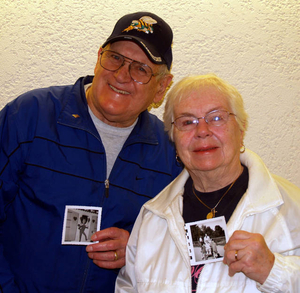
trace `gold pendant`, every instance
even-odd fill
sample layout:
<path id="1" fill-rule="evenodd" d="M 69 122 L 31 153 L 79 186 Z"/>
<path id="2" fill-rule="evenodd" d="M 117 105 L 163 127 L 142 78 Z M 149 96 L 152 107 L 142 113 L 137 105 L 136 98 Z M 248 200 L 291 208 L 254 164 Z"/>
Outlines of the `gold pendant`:
<path id="1" fill-rule="evenodd" d="M 212 212 L 211 212 L 207 214 L 206 218 L 209 219 L 213 218 L 214 217 Z"/>
<path id="2" fill-rule="evenodd" d="M 215 216 L 215 211 L 213 208 L 210 213 L 207 214 L 206 218 L 209 219 L 216 217 Z"/>

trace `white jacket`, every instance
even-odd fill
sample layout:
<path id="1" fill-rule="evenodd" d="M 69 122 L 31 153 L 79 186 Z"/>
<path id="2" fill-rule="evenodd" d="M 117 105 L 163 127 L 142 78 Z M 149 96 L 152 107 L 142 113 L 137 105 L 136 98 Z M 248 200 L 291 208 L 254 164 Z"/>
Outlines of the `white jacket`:
<path id="1" fill-rule="evenodd" d="M 289 292 L 300 293 L 300 189 L 283 178 L 271 175 L 261 159 L 253 152 L 247 150 L 241 157 L 241 162 L 249 168 L 249 180 L 248 189 L 238 204 L 227 225 L 229 238 L 235 230 L 243 230 L 262 234 L 269 248 L 275 255 L 275 263 L 265 283 L 261 285 L 248 278 L 242 273 L 237 273 L 232 277 L 228 277 L 228 266 L 220 262 L 205 265 L 199 278 L 197 292 L 202 293 L 223 292 L 237 293 L 246 292 Z M 182 215 L 183 192 L 185 183 L 189 176 L 188 172 L 185 170 L 159 194 L 143 206 L 135 224 L 128 243 L 126 255 L 126 266 L 121 269 L 116 284 L 116 292 L 160 292 L 177 293 L 191 292 L 191 270 Z"/>

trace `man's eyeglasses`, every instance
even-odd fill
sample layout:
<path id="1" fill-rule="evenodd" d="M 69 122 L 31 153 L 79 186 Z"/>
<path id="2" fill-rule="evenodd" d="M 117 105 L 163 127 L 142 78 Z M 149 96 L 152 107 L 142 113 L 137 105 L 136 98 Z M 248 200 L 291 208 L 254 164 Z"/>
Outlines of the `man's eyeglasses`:
<path id="1" fill-rule="evenodd" d="M 151 80 L 152 76 L 155 76 L 159 74 L 153 74 L 153 72 L 151 68 L 147 65 L 124 56 L 120 54 L 110 50 L 106 50 L 99 53 L 101 54 L 100 61 L 100 65 L 105 69 L 113 72 L 119 70 L 125 63 L 125 61 L 129 62 L 129 73 L 132 79 L 136 82 L 140 84 L 146 84 Z"/>
<path id="2" fill-rule="evenodd" d="M 203 117 L 195 118 L 197 117 L 187 115 L 176 118 L 171 124 L 173 124 L 181 131 L 189 131 L 195 129 L 198 124 L 200 119 L 204 119 L 204 120 L 208 125 L 213 126 L 221 126 L 227 123 L 228 120 L 230 115 L 234 115 L 235 117 L 235 114 L 224 110 L 215 110 L 210 112 Z"/>

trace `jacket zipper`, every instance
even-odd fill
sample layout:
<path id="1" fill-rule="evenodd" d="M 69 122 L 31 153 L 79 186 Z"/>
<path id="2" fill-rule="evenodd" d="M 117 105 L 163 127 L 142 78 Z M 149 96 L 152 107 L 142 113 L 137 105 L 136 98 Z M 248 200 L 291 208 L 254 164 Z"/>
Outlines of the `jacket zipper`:
<path id="1" fill-rule="evenodd" d="M 104 183 L 105 185 L 105 197 L 108 198 L 109 196 L 109 181 L 107 178 Z"/>

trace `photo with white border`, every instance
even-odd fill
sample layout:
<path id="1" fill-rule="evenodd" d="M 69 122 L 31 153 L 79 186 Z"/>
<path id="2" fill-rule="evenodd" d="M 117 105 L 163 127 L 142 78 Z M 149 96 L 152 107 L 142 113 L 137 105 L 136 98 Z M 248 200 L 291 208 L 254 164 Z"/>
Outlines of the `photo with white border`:
<path id="1" fill-rule="evenodd" d="M 206 220 L 198 221 L 185 224 L 186 234 L 191 265 L 196 265 L 209 263 L 213 262 L 222 261 L 224 256 L 224 247 L 228 240 L 228 236 L 226 222 L 224 216 Z"/>
<path id="2" fill-rule="evenodd" d="M 66 206 L 65 209 L 63 228 L 62 239 L 62 244 L 66 245 L 87 245 L 95 242 L 91 241 L 91 237 L 95 232 L 100 230 L 102 207 L 82 206 Z"/>

